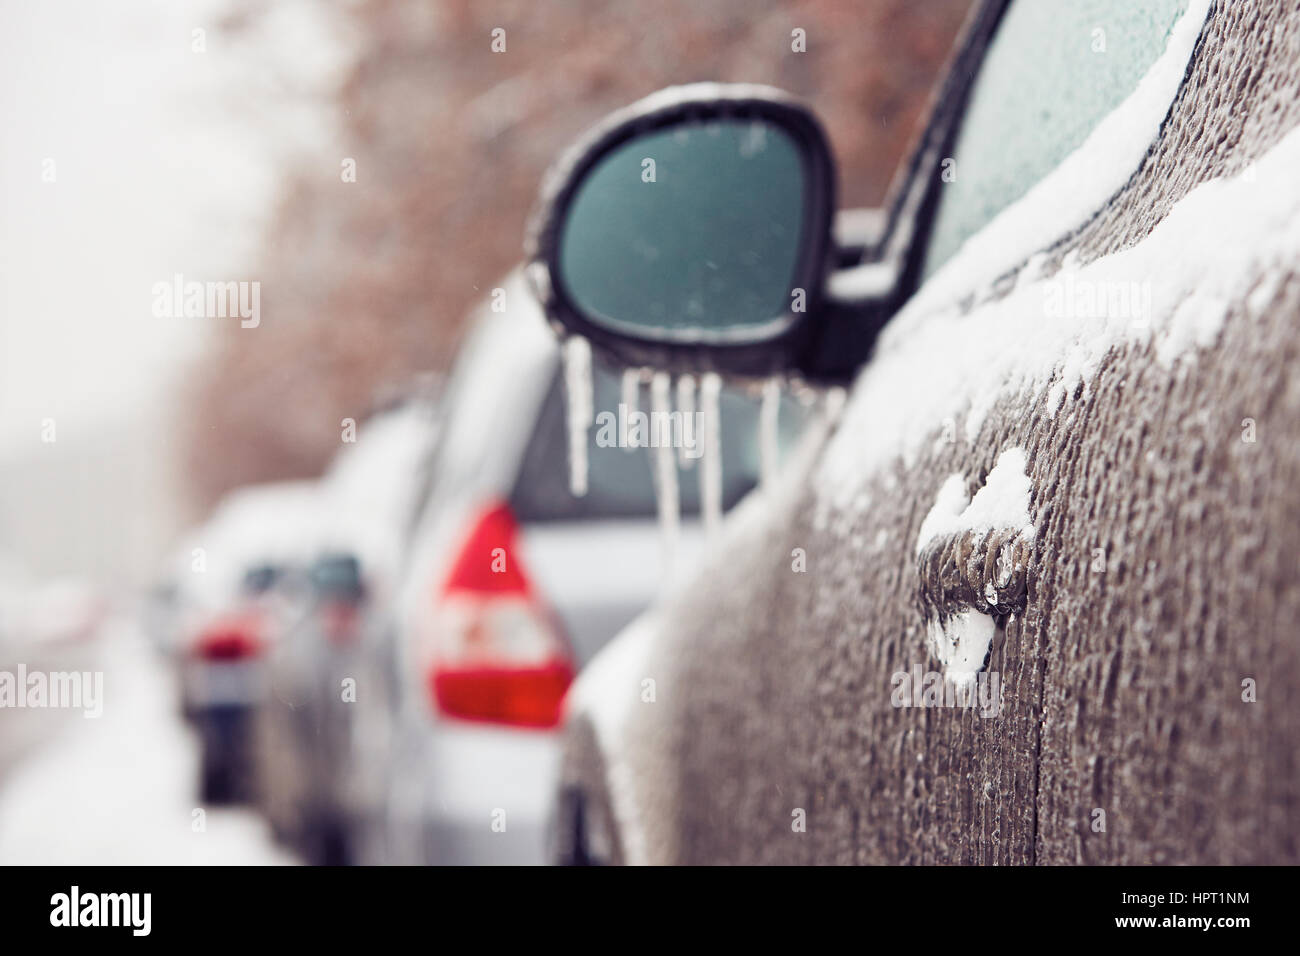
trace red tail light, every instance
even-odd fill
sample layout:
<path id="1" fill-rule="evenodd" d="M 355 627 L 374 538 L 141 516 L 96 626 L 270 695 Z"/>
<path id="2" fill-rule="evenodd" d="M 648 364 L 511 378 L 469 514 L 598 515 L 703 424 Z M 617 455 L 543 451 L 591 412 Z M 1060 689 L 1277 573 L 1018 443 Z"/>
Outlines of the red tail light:
<path id="1" fill-rule="evenodd" d="M 575 673 L 566 642 L 547 609 L 535 594 L 519 558 L 518 527 L 507 505 L 497 503 L 479 517 L 452 566 L 452 570 L 438 597 L 430 688 L 436 706 L 444 715 L 470 720 L 518 726 L 548 728 L 559 724 L 563 699 Z"/>
<path id="2" fill-rule="evenodd" d="M 261 654 L 263 643 L 260 636 L 261 622 L 254 616 L 240 616 L 220 619 L 211 623 L 200 632 L 195 648 L 196 655 L 209 661 L 229 661 L 246 659 Z"/>

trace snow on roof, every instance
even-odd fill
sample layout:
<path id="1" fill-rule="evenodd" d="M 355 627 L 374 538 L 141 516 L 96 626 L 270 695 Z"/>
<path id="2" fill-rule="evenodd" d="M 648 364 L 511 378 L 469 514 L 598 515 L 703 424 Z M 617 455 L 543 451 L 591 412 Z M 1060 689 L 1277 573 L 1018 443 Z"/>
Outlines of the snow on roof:
<path id="1" fill-rule="evenodd" d="M 318 540 L 322 548 L 351 551 L 368 567 L 390 573 L 397 559 L 405 527 L 414 510 L 423 466 L 439 431 L 433 406 L 426 402 L 411 402 L 370 418 L 358 427 L 356 444 L 346 444 L 322 479 L 320 494 L 326 503 Z"/>
<path id="2" fill-rule="evenodd" d="M 309 560 L 319 536 L 321 501 L 316 482 L 296 481 L 248 486 L 231 492 L 218 505 L 210 519 L 188 536 L 176 559 L 178 584 L 195 600 L 208 604 L 223 602 L 235 593 L 246 570 L 253 564 L 270 563 L 303 565 Z"/>

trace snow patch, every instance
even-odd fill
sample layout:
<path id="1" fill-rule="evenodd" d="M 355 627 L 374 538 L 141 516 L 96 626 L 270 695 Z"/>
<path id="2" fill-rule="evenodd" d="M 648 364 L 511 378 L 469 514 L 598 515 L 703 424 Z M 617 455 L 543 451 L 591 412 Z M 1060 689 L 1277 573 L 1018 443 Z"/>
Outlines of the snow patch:
<path id="1" fill-rule="evenodd" d="M 15 865 L 215 865 L 284 864 L 296 861 L 273 843 L 267 824 L 248 809 L 203 808 L 194 790 L 199 761 L 198 738 L 180 720 L 170 675 L 128 621 L 112 621 L 102 638 L 105 646 L 105 711 L 100 719 L 81 722 L 47 743 L 15 769 L 0 792 L 0 861 Z M 195 832 L 196 808 L 204 810 L 205 828 Z"/>
<path id="2" fill-rule="evenodd" d="M 996 629 L 994 619 L 989 615 L 973 610 L 955 614 L 943 622 L 933 620 L 927 623 L 927 634 L 931 651 L 943 666 L 945 678 L 960 686 L 972 684 L 987 658 Z"/>
<path id="3" fill-rule="evenodd" d="M 965 480 L 960 474 L 951 475 L 940 489 L 934 505 L 923 521 L 916 542 L 915 553 L 919 556 L 929 542 L 940 536 L 961 534 L 965 532 L 986 533 L 996 528 L 1018 528 L 1024 537 L 1032 538 L 1034 530 L 1029 513 L 1030 480 L 1027 474 L 1027 456 L 1023 449 L 1014 446 L 1001 453 L 984 486 L 968 501 Z"/>
<path id="4" fill-rule="evenodd" d="M 883 334 L 874 359 L 861 372 L 839 430 L 828 447 L 816 480 L 825 503 L 847 509 L 868 477 L 899 457 L 908 467 L 944 419 L 966 411 L 965 436 L 978 435 L 985 414 L 1003 397 L 1037 398 L 1050 388 L 1054 410 L 1082 383 L 1093 377 L 1108 350 L 1129 342 L 1152 341 L 1159 361 L 1167 366 L 1194 356 L 1194 346 L 1214 343 L 1231 303 L 1251 302 L 1252 309 L 1264 300 L 1269 281 L 1295 269 L 1300 251 L 1300 137 L 1297 128 L 1255 163 L 1256 176 L 1214 180 L 1201 184 L 1178 202 L 1142 242 L 1084 266 L 1068 261 L 1053 278 L 1021 284 L 1001 300 L 987 302 L 964 314 L 956 307 L 928 311 L 919 297 L 908 304 Z M 1150 314 L 1135 322 L 1134 317 L 1074 309 L 1050 317 L 1045 305 L 1065 269 L 1073 269 L 1073 286 L 1141 281 L 1152 285 Z"/>

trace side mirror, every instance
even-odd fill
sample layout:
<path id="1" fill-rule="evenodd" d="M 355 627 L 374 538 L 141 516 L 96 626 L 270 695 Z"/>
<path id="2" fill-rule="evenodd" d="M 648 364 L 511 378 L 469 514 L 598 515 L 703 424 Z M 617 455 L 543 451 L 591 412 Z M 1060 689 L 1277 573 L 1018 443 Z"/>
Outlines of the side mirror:
<path id="1" fill-rule="evenodd" d="M 834 165 L 823 129 L 813 114 L 786 93 L 768 87 L 706 83 L 666 89 L 610 116 L 575 145 L 548 174 L 527 237 L 528 277 L 548 315 L 564 334 L 580 336 L 624 366 L 653 366 L 678 372 L 715 372 L 744 376 L 767 376 L 791 368 L 813 329 L 836 252 L 831 234 L 835 199 Z"/>

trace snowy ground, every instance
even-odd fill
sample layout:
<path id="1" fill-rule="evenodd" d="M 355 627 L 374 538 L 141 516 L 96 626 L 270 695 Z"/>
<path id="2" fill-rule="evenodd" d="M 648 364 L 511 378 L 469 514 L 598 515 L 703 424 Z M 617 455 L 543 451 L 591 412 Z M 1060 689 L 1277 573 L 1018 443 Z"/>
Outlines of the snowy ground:
<path id="1" fill-rule="evenodd" d="M 172 674 L 133 627 L 117 623 L 102 635 L 101 665 L 104 672 L 103 716 L 89 719 L 76 712 L 0 710 L 0 736 L 21 728 L 29 743 L 19 752 L 11 750 L 14 766 L 0 766 L 0 864 L 289 864 L 297 861 L 272 843 L 266 823 L 250 809 L 204 808 L 196 800 L 197 741 L 178 715 Z M 42 729 L 37 739 L 30 739 L 36 725 Z"/>

